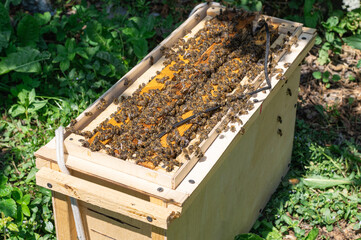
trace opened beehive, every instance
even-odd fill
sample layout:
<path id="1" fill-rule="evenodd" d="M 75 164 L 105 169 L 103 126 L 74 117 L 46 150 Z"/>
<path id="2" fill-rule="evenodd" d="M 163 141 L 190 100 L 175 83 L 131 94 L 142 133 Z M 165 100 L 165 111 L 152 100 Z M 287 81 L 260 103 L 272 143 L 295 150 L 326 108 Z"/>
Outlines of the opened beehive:
<path id="1" fill-rule="evenodd" d="M 140 229 L 149 229 L 145 223 L 164 229 L 180 224 L 171 224 L 171 219 L 179 217 L 181 222 L 191 229 L 191 223 L 184 223 L 189 216 L 182 217 L 184 210 L 197 212 L 198 196 L 202 198 L 208 194 L 212 195 L 212 202 L 203 201 L 205 205 L 220 201 L 219 207 L 231 201 L 230 208 L 236 203 L 219 196 L 223 188 L 228 189 L 232 186 L 237 194 L 252 189 L 251 184 L 240 181 L 239 186 L 233 186 L 235 180 L 258 178 L 254 192 L 259 194 L 259 198 L 249 210 L 244 208 L 242 216 L 250 219 L 236 228 L 233 223 L 230 232 L 249 227 L 258 210 L 275 187 L 289 160 L 292 143 L 296 95 L 298 83 L 298 70 L 297 66 L 312 45 L 314 38 L 314 31 L 303 27 L 299 24 L 215 6 L 208 6 L 198 11 L 158 47 L 74 121 L 69 126 L 64 143 L 66 152 L 66 165 L 75 177 L 66 177 L 50 171 L 54 179 L 45 176 L 50 174 L 46 168 L 56 169 L 54 140 L 36 152 L 38 167 L 46 166 L 37 173 L 38 185 L 45 186 L 51 182 L 52 190 L 61 193 L 57 198 L 64 194 L 84 201 L 84 217 L 89 229 L 89 236 L 95 236 L 98 229 L 90 219 L 113 215 L 100 209 L 94 210 L 96 206 L 115 212 L 118 218 L 128 216 L 142 222 Z M 271 43 L 268 70 L 273 89 L 247 95 L 266 86 L 264 67 L 267 34 L 264 29 L 254 31 L 265 21 L 269 26 Z M 140 213 L 135 204 L 140 202 L 139 197 L 145 206 L 154 207 L 150 202 L 160 201 L 164 208 L 153 214 L 142 207 Z M 129 194 L 130 200 L 123 203 L 106 196 L 107 192 L 114 199 L 114 193 L 107 188 Z M 91 189 L 102 189 L 101 200 L 96 200 L 96 193 L 89 196 Z M 214 182 L 222 171 L 222 180 L 215 187 Z M 176 227 L 171 227 L 168 234 L 174 237 Z M 257 171 L 265 178 L 261 180 L 253 174 Z M 131 205 L 124 208 L 111 209 L 126 203 Z M 227 178 L 232 179 L 232 185 L 225 182 Z M 274 170 L 274 163 L 279 163 L 278 170 Z M 270 159 L 262 163 L 267 155 Z M 238 173 L 230 168 L 239 169 Z M 182 122 L 192 116 L 191 120 Z M 213 231 L 221 231 L 215 227 Z M 89 189 L 84 189 L 84 183 Z"/>

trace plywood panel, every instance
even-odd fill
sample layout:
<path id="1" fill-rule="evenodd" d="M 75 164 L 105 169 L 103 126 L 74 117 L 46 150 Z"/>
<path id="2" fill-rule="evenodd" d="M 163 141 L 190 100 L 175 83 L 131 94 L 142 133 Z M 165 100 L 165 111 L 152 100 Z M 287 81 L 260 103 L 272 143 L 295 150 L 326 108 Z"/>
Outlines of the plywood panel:
<path id="1" fill-rule="evenodd" d="M 73 217 L 70 202 L 70 198 L 65 195 L 53 191 L 52 194 L 52 198 L 54 218 L 55 223 L 56 233 L 57 239 L 65 240 L 69 240 L 76 239 L 77 235 Z"/>
<path id="2" fill-rule="evenodd" d="M 185 203 L 181 217 L 170 224 L 167 233 L 168 239 L 172 240 L 179 239 L 233 239 L 236 234 L 248 232 L 259 214 L 260 210 L 264 207 L 271 195 L 275 190 L 288 167 L 291 155 L 294 132 L 294 128 L 297 94 L 299 79 L 300 68 L 298 67 L 292 76 L 275 97 L 265 106 L 255 122 L 244 135 L 239 134 L 229 146 L 217 163 L 202 182 Z M 293 92 L 292 96 L 287 94 L 287 87 Z M 283 119 L 282 123 L 277 121 L 278 115 Z M 282 130 L 282 136 L 280 136 L 278 129 Z"/>
<path id="3" fill-rule="evenodd" d="M 145 223 L 141 222 L 129 217 L 88 204 L 80 201 L 81 211 L 83 215 L 83 220 L 87 226 L 87 231 L 91 240 L 120 240 L 127 239 L 142 240 L 151 239 L 152 227 L 150 224 Z"/>

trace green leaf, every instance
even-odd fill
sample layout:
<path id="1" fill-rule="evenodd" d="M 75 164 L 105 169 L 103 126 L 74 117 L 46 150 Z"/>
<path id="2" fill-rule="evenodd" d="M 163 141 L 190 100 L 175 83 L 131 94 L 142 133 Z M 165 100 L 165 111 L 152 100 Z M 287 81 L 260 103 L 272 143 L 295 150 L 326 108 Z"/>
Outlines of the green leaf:
<path id="1" fill-rule="evenodd" d="M 130 37 L 138 37 L 139 35 L 139 31 L 135 28 L 130 27 L 128 28 L 124 28 L 122 29 L 122 33 Z"/>
<path id="2" fill-rule="evenodd" d="M 0 186 L 0 197 L 5 197 L 9 195 L 10 195 L 11 191 L 12 191 L 12 187 L 9 185 L 4 185 Z"/>
<path id="3" fill-rule="evenodd" d="M 322 77 L 322 76 L 321 72 L 317 71 L 316 72 L 312 72 L 314 73 L 312 74 L 315 79 L 321 79 Z"/>
<path id="4" fill-rule="evenodd" d="M 53 222 L 48 221 L 46 222 L 45 223 L 45 230 L 49 232 L 53 232 L 54 227 L 52 223 Z"/>
<path id="5" fill-rule="evenodd" d="M 25 183 L 29 183 L 31 181 L 35 180 L 35 176 L 37 172 L 37 169 L 35 168 L 33 168 L 29 173 L 25 181 Z"/>
<path id="6" fill-rule="evenodd" d="M 333 17 L 329 17 L 326 22 L 327 23 L 323 23 L 323 26 L 328 29 L 332 30 L 335 26 L 336 27 L 339 22 L 339 20 L 337 16 L 331 16 Z"/>
<path id="7" fill-rule="evenodd" d="M 340 185 L 348 185 L 353 184 L 356 182 L 354 180 L 347 178 L 328 178 L 320 176 L 309 176 L 311 177 L 304 178 L 303 181 L 305 185 L 311 188 L 316 188 L 323 189 L 332 187 Z"/>
<path id="8" fill-rule="evenodd" d="M 15 217 L 17 209 L 16 202 L 12 199 L 1 199 L 0 202 L 0 212 L 3 212 L 5 216 L 14 217 Z"/>
<path id="9" fill-rule="evenodd" d="M 23 203 L 23 204 L 28 205 L 30 202 L 31 197 L 30 194 L 25 194 L 27 195 L 24 195 L 22 199 Z"/>
<path id="10" fill-rule="evenodd" d="M 17 116 L 25 113 L 26 112 L 26 108 L 25 110 L 24 106 L 18 104 L 14 104 L 14 106 L 13 104 L 9 110 L 9 114 L 13 117 L 16 117 Z"/>
<path id="11" fill-rule="evenodd" d="M 29 104 L 33 103 L 35 100 L 36 95 L 34 87 L 29 93 L 28 98 L 29 100 Z"/>
<path id="12" fill-rule="evenodd" d="M 7 31 L 11 32 L 12 29 L 9 15 L 7 10 L 1 2 L 0 5 L 0 32 L 4 32 Z"/>
<path id="13" fill-rule="evenodd" d="M 251 233 L 246 233 L 248 234 L 241 234 L 236 236 L 235 239 L 236 240 L 263 240 L 265 239 L 255 234 Z"/>
<path id="14" fill-rule="evenodd" d="M 324 79 L 328 79 L 330 75 L 330 72 L 328 71 L 326 71 L 322 74 Z"/>
<path id="15" fill-rule="evenodd" d="M 29 207 L 25 204 L 21 204 L 21 208 L 24 215 L 29 217 L 31 215 Z"/>
<path id="16" fill-rule="evenodd" d="M 334 36 L 334 32 L 326 32 L 325 37 L 327 41 L 332 43 L 334 41 L 335 37 Z"/>
<path id="17" fill-rule="evenodd" d="M 0 32 L 0 52 L 1 52 L 3 48 L 7 48 L 8 44 L 8 40 L 6 35 L 4 34 L 6 33 Z"/>
<path id="18" fill-rule="evenodd" d="M 332 76 L 332 80 L 334 81 L 338 81 L 342 78 L 338 75 L 336 74 Z"/>
<path id="19" fill-rule="evenodd" d="M 322 43 L 322 38 L 321 37 L 317 35 L 315 41 L 315 45 L 318 45 Z"/>
<path id="20" fill-rule="evenodd" d="M 33 16 L 29 15 L 25 15 L 20 21 L 17 28 L 17 32 L 18 38 L 23 45 L 24 46 L 30 45 L 35 43 L 38 42 L 40 35 L 40 26 L 38 22 Z"/>
<path id="21" fill-rule="evenodd" d="M 38 50 L 29 48 L 22 48 L 17 51 L 17 52 L 9 54 L 9 55 L 0 62 L 0 75 L 7 73 L 11 71 L 24 72 L 33 72 L 33 73 L 41 71 L 41 67 L 40 62 L 46 60 L 50 58 L 50 56 L 48 52 L 40 53 Z"/>
<path id="22" fill-rule="evenodd" d="M 361 50 L 361 34 L 357 34 L 355 35 L 350 36 L 342 39 L 344 40 L 343 41 L 353 48 Z"/>
<path id="23" fill-rule="evenodd" d="M 144 39 L 138 39 L 133 41 L 132 40 L 132 44 L 135 55 L 140 59 L 141 59 L 147 54 L 148 50 L 148 44 L 146 40 Z"/>
<path id="24" fill-rule="evenodd" d="M 10 223 L 7 227 L 10 231 L 15 232 L 19 232 L 19 230 L 16 224 L 14 223 Z"/>
<path id="25" fill-rule="evenodd" d="M 68 68 L 69 70 L 70 65 L 70 61 L 69 60 L 65 60 L 59 63 L 61 64 L 59 65 L 62 72 L 63 70 L 63 72 L 66 71 Z"/>
<path id="26" fill-rule="evenodd" d="M 34 17 L 35 17 L 39 24 L 40 25 L 44 25 L 50 22 L 51 18 L 51 16 L 50 12 L 46 12 L 42 14 L 40 13 L 35 13 Z"/>
<path id="27" fill-rule="evenodd" d="M 37 101 L 33 103 L 29 106 L 28 111 L 29 113 L 33 113 L 44 107 L 47 103 L 47 100 L 42 100 L 44 101 Z"/>
<path id="28" fill-rule="evenodd" d="M 310 13 L 313 8 L 313 4 L 315 3 L 315 0 L 305 0 L 304 7 L 304 12 L 306 13 Z"/>
<path id="29" fill-rule="evenodd" d="M 18 188 L 14 187 L 12 191 L 12 197 L 17 203 L 21 204 L 22 202 L 23 195 L 22 191 Z"/>
<path id="30" fill-rule="evenodd" d="M 28 105 L 29 101 L 28 100 L 29 91 L 25 89 L 21 89 L 21 90 L 17 95 L 18 98 L 20 103 L 23 105 Z"/>
<path id="31" fill-rule="evenodd" d="M 98 43 L 103 46 L 107 48 L 108 48 L 108 45 L 106 40 L 102 35 L 102 26 L 99 22 L 95 21 L 91 21 L 87 26 L 86 31 L 87 35 L 91 41 Z"/>
<path id="32" fill-rule="evenodd" d="M 304 240 L 315 240 L 317 237 L 319 233 L 319 229 L 316 227 L 312 229 L 308 234 Z"/>
<path id="33" fill-rule="evenodd" d="M 315 28 L 316 27 L 320 16 L 319 12 L 315 12 L 312 14 L 305 14 L 305 22 L 306 26 L 313 28 Z"/>
<path id="34" fill-rule="evenodd" d="M 0 186 L 6 186 L 8 179 L 5 175 L 1 174 L 0 175 Z"/>
<path id="35" fill-rule="evenodd" d="M 122 64 L 121 61 L 112 54 L 108 52 L 102 51 L 100 51 L 96 53 L 96 57 L 97 57 L 111 64 L 116 67 L 118 71 L 122 68 Z"/>

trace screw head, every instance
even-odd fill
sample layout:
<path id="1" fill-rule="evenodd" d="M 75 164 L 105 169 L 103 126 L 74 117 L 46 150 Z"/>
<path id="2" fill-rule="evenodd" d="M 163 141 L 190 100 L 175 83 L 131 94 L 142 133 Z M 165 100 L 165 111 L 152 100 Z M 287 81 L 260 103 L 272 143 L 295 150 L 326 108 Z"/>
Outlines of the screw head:
<path id="1" fill-rule="evenodd" d="M 159 192 L 163 192 L 164 190 L 162 187 L 158 187 L 157 190 Z"/>
<path id="2" fill-rule="evenodd" d="M 152 217 L 148 216 L 147 215 L 147 219 L 150 223 L 151 222 L 153 221 Z"/>
<path id="3" fill-rule="evenodd" d="M 47 187 L 50 188 L 52 188 L 52 184 L 51 183 L 47 183 Z"/>
<path id="4" fill-rule="evenodd" d="M 195 182 L 192 178 L 191 180 L 190 178 L 189 183 L 194 184 Z"/>

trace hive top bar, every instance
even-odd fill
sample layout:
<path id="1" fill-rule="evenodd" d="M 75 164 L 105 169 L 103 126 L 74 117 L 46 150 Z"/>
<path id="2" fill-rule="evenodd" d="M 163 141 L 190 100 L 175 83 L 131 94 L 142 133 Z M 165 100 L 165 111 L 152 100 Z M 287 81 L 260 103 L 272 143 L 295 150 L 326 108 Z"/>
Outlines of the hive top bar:
<path id="1" fill-rule="evenodd" d="M 203 153 L 199 145 L 207 139 L 209 134 L 218 122 L 229 112 L 228 117 L 217 131 L 228 130 L 227 126 L 228 122 L 240 124 L 239 116 L 246 113 L 254 105 L 247 98 L 234 102 L 228 101 L 231 95 L 239 95 L 257 88 L 259 86 L 241 83 L 244 78 L 255 79 L 259 73 L 263 71 L 262 61 L 265 55 L 264 32 L 253 36 L 252 29 L 252 22 L 255 16 L 246 12 L 236 11 L 224 12 L 206 21 L 204 28 L 200 29 L 194 36 L 186 40 L 182 38 L 175 44 L 169 48 L 160 49 L 165 55 L 164 68 L 160 71 L 145 84 L 144 83 L 128 98 L 121 97 L 120 102 L 114 101 L 118 106 L 117 111 L 113 113 L 93 130 L 92 134 L 82 134 L 89 138 L 84 145 L 94 151 L 104 150 L 108 154 L 124 160 L 133 161 L 140 165 L 154 169 L 159 166 L 170 172 L 181 165 L 192 157 L 202 157 Z M 225 102 L 229 102 L 220 109 L 199 115 L 188 123 L 172 129 L 174 124 L 196 113 Z M 276 39 L 278 34 L 277 29 L 272 28 L 272 40 Z M 159 138 L 161 132 L 169 132 L 163 136 Z"/>
<path id="2" fill-rule="evenodd" d="M 223 7 L 209 6 L 197 11 L 144 59 L 74 121 L 68 126 L 64 144 L 68 156 L 67 167 L 74 170 L 138 191 L 177 202 L 182 202 L 185 198 L 186 190 L 181 194 L 174 190 L 207 153 L 207 149 L 212 145 L 216 144 L 220 136 L 232 136 L 230 139 L 245 132 L 252 116 L 269 94 L 270 90 L 232 101 L 236 97 L 266 86 L 264 74 L 264 65 L 266 33 L 264 28 L 254 34 L 254 29 L 262 22 L 266 21 L 270 27 L 271 42 L 268 72 L 272 83 L 272 92 L 276 91 L 302 59 L 314 40 L 314 31 L 304 28 L 300 24 L 237 10 L 227 10 Z M 55 162 L 54 145 L 53 141 L 36 153 L 37 158 Z M 190 121 L 173 128 L 174 124 L 217 105 L 223 105 L 219 109 L 198 115 Z M 161 193 L 157 191 L 155 186 L 160 186 L 170 189 Z M 220 154 L 228 146 L 219 146 Z M 167 132 L 164 136 L 158 137 L 163 132 Z M 192 189 L 198 185 L 194 184 Z"/>

